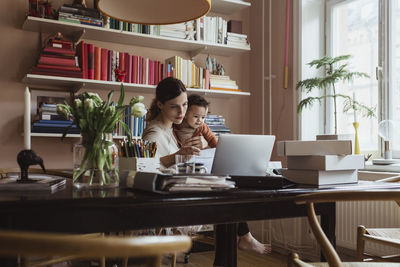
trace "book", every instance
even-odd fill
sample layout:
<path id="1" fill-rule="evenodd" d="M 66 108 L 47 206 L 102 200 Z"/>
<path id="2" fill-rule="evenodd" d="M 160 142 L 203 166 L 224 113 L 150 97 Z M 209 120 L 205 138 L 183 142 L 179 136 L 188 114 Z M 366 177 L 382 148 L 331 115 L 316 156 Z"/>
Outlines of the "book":
<path id="1" fill-rule="evenodd" d="M 75 58 L 69 58 L 59 57 L 49 56 L 44 54 L 42 55 L 41 55 L 39 59 L 38 64 L 56 65 L 67 66 L 76 67 L 76 62 Z"/>
<path id="2" fill-rule="evenodd" d="M 364 155 L 346 155 L 342 156 L 336 155 L 317 155 L 313 156 L 287 156 L 287 165 L 288 169 L 309 170 L 323 170 L 327 171 L 334 170 L 346 170 L 363 169 L 365 164 Z"/>
<path id="3" fill-rule="evenodd" d="M 316 141 L 277 141 L 277 150 L 278 156 L 296 156 L 319 155 L 348 155 L 352 154 L 352 144 L 351 140 L 320 140 Z"/>
<path id="4" fill-rule="evenodd" d="M 38 191 L 53 192 L 60 189 L 65 187 L 66 183 L 66 178 L 65 178 L 43 174 L 29 174 L 29 179 L 34 182 L 28 183 L 21 183 L 17 182 L 20 175 L 16 174 L 0 180 L 0 191 Z"/>
<path id="5" fill-rule="evenodd" d="M 59 55 L 63 54 L 68 55 L 75 55 L 75 51 L 71 49 L 67 49 L 52 47 L 45 47 L 42 52 L 54 54 L 59 54 Z"/>
<path id="6" fill-rule="evenodd" d="M 337 170 L 333 171 L 311 170 L 282 170 L 282 175 L 287 179 L 295 183 L 302 184 L 321 185 L 343 184 L 348 183 L 357 183 L 358 179 L 358 175 L 357 170 Z"/>
<path id="7" fill-rule="evenodd" d="M 76 47 L 76 53 L 78 60 L 78 64 L 81 69 L 82 73 L 82 77 L 83 79 L 87 79 L 87 65 L 88 61 L 87 54 L 87 47 L 84 41 L 81 41 Z"/>

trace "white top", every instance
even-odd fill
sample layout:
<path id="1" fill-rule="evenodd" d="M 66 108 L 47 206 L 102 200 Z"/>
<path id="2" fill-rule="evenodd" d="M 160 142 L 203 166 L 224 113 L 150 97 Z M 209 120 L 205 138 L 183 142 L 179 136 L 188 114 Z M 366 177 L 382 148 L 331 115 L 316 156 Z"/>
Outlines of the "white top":
<path id="1" fill-rule="evenodd" d="M 173 128 L 165 128 L 161 121 L 155 120 L 151 120 L 147 125 L 142 135 L 142 139 L 158 143 L 157 144 L 157 149 L 155 157 L 158 159 L 165 156 L 172 154 L 178 151 L 179 149 L 177 141 L 173 134 Z"/>

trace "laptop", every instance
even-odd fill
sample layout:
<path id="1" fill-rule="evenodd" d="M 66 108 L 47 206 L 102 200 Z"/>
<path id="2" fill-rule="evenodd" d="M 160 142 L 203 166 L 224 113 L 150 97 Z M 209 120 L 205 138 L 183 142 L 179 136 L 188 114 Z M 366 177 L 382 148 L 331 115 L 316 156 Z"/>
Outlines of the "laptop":
<path id="1" fill-rule="evenodd" d="M 229 175 L 236 183 L 237 187 L 242 188 L 251 188 L 270 189 L 283 188 L 286 183 L 284 178 L 280 176 L 267 176 L 267 170 L 274 144 L 275 136 L 271 135 L 253 135 L 231 134 L 224 134 L 219 136 L 212 167 L 211 173 L 219 175 Z"/>

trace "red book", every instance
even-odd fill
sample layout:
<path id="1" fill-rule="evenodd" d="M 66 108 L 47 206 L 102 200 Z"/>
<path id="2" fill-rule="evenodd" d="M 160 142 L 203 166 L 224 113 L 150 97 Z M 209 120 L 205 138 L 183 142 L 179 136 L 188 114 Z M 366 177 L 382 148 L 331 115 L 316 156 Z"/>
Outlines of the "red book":
<path id="1" fill-rule="evenodd" d="M 81 69 L 82 68 L 77 67 L 67 66 L 60 66 L 52 65 L 42 64 L 38 64 L 37 67 L 40 68 L 49 69 L 53 69 L 66 70 L 79 71 L 80 73 Z"/>
<path id="2" fill-rule="evenodd" d="M 96 80 L 100 80 L 101 78 L 101 48 L 99 47 L 95 47 L 94 50 L 94 79 Z"/>
<path id="3" fill-rule="evenodd" d="M 101 80 L 107 81 L 108 71 L 108 49 L 104 48 L 101 48 L 101 72 L 100 76 Z"/>
<path id="4" fill-rule="evenodd" d="M 149 60 L 148 63 L 149 64 L 148 67 L 148 84 L 152 85 L 153 83 L 154 66 L 154 62 L 151 60 Z"/>
<path id="5" fill-rule="evenodd" d="M 140 56 L 138 56 L 138 82 L 139 84 L 143 84 L 142 77 L 142 72 L 143 58 Z"/>
<path id="6" fill-rule="evenodd" d="M 112 58 L 113 52 L 112 50 L 108 50 L 108 64 L 107 69 L 108 67 L 107 76 L 107 81 L 112 81 Z"/>
<path id="7" fill-rule="evenodd" d="M 55 65 L 72 66 L 76 66 L 76 60 L 71 58 L 53 57 L 49 57 L 45 55 L 41 55 L 39 59 L 38 64 L 44 64 Z"/>
<path id="8" fill-rule="evenodd" d="M 57 48 L 68 49 L 72 49 L 72 42 L 70 41 L 63 40 L 59 40 L 51 39 L 49 42 L 49 46 L 52 47 Z"/>
<path id="9" fill-rule="evenodd" d="M 94 79 L 94 45 L 92 44 L 85 44 L 86 47 L 87 45 L 87 51 L 88 51 L 87 55 L 88 59 L 88 74 L 87 78 L 90 79 Z"/>
<path id="10" fill-rule="evenodd" d="M 118 52 L 119 54 L 119 63 L 118 67 L 120 70 L 121 71 L 125 71 L 125 56 L 124 52 Z"/>
<path id="11" fill-rule="evenodd" d="M 132 72 L 131 68 L 132 62 L 132 58 L 130 54 L 125 52 L 124 54 L 125 64 L 125 69 L 126 73 L 124 81 L 127 83 L 131 83 L 131 78 L 132 78 L 131 74 Z"/>
<path id="12" fill-rule="evenodd" d="M 84 41 L 81 41 L 76 47 L 76 54 L 78 58 L 78 62 L 79 66 L 81 69 L 82 73 L 82 77 L 85 79 L 87 79 L 87 57 L 86 53 L 87 49 L 84 48 L 86 47 Z"/>
<path id="13" fill-rule="evenodd" d="M 205 80 L 205 89 L 210 89 L 210 71 L 207 69 L 205 69 L 204 74 L 205 72 L 205 78 L 204 76 Z"/>
<path id="14" fill-rule="evenodd" d="M 138 70 L 137 65 L 138 57 L 135 55 L 131 56 L 133 57 L 132 62 L 132 83 L 138 83 L 137 80 L 137 68 Z"/>
<path id="15" fill-rule="evenodd" d="M 147 68 L 147 58 L 143 58 L 142 63 L 142 84 L 147 84 L 146 76 Z"/>
<path id="16" fill-rule="evenodd" d="M 67 49 L 51 47 L 45 47 L 43 50 L 43 52 L 48 53 L 58 54 L 75 55 L 75 51 L 74 51 L 71 49 Z"/>

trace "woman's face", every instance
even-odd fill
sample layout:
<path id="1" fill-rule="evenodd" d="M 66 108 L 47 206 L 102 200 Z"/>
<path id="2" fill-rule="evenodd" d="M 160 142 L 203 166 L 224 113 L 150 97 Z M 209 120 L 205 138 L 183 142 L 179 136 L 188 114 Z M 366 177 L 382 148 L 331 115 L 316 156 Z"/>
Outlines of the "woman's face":
<path id="1" fill-rule="evenodd" d="M 167 120 L 171 122 L 176 124 L 180 124 L 182 121 L 186 113 L 187 109 L 188 102 L 187 97 L 187 93 L 183 91 L 180 95 L 172 99 L 167 101 L 164 103 L 158 102 L 158 106 L 160 109 L 164 120 Z"/>

